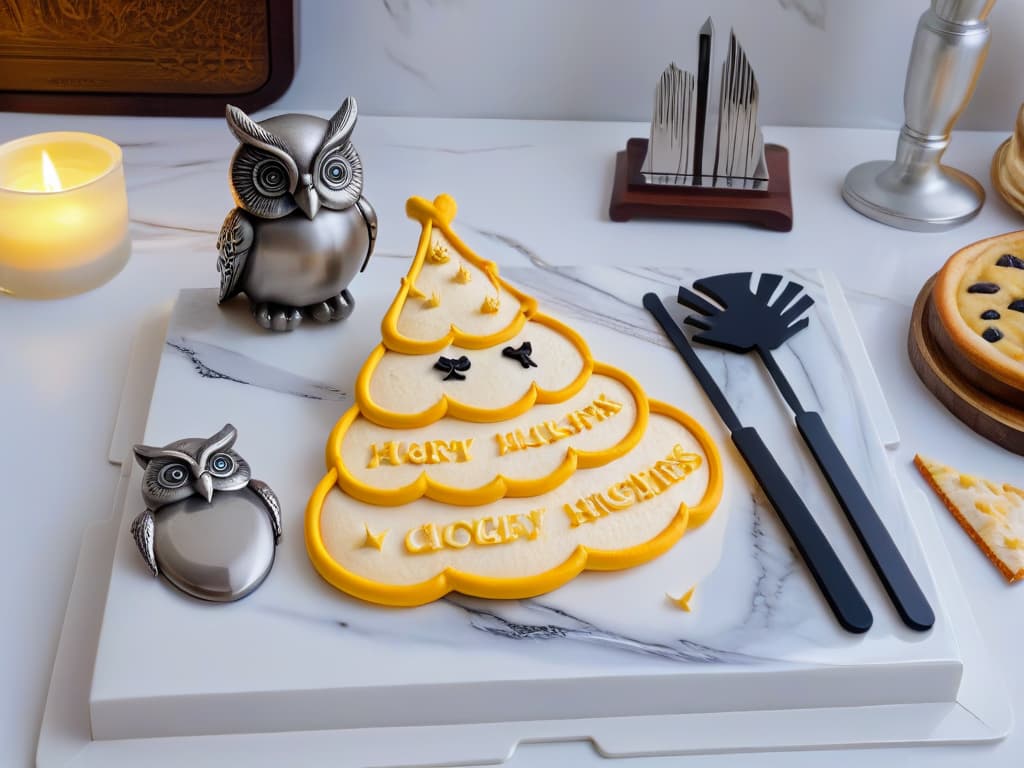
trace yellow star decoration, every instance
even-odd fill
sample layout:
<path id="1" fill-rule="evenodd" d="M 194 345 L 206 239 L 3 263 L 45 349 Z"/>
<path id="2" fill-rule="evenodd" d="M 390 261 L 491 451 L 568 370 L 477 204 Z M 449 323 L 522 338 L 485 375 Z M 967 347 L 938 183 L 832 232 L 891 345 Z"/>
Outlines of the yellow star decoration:
<path id="1" fill-rule="evenodd" d="M 435 308 L 441 306 L 441 299 L 439 293 L 435 290 L 428 299 L 425 300 L 423 306 L 427 308 Z"/>
<path id="2" fill-rule="evenodd" d="M 666 592 L 666 596 L 672 603 L 685 612 L 691 612 L 690 602 L 696 589 L 696 585 L 694 585 L 681 596 L 677 598 L 673 597 Z"/>
<path id="3" fill-rule="evenodd" d="M 438 264 L 438 265 L 447 263 L 450 258 L 448 248 L 440 243 L 435 243 L 430 252 L 428 257 L 431 263 Z"/>
<path id="4" fill-rule="evenodd" d="M 364 523 L 365 537 L 362 547 L 365 548 L 373 548 L 378 550 L 382 550 L 384 540 L 390 529 L 387 529 L 379 533 L 373 533 L 366 523 Z"/>
<path id="5" fill-rule="evenodd" d="M 485 314 L 489 314 L 498 313 L 500 306 L 500 299 L 495 296 L 487 296 L 483 302 L 480 311 Z"/>
<path id="6" fill-rule="evenodd" d="M 454 281 L 461 284 L 468 284 L 471 280 L 471 274 L 464 264 L 462 264 L 453 278 Z"/>

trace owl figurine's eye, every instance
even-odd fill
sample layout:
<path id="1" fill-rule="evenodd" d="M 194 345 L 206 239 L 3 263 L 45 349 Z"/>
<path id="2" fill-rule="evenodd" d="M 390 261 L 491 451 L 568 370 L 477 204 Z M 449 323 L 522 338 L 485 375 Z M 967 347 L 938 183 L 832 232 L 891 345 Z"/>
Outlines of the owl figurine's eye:
<path id="1" fill-rule="evenodd" d="M 362 194 L 362 166 L 358 155 L 350 141 L 339 146 L 326 150 L 313 164 L 315 185 L 320 197 L 321 204 L 328 209 L 343 210 L 355 204 Z"/>
<path id="2" fill-rule="evenodd" d="M 162 468 L 159 474 L 159 481 L 161 485 L 167 488 L 179 488 L 185 485 L 189 478 L 189 470 L 184 464 L 175 462 L 169 464 Z"/>
<path id="3" fill-rule="evenodd" d="M 335 155 L 324 162 L 321 168 L 321 179 L 325 185 L 334 190 L 339 190 L 345 187 L 349 183 L 352 174 L 351 167 L 341 155 Z"/>
<path id="4" fill-rule="evenodd" d="M 286 193 L 289 188 L 289 181 L 286 169 L 279 160 L 272 158 L 267 158 L 256 163 L 253 168 L 252 175 L 253 184 L 260 193 L 268 197 L 278 197 Z"/>
<path id="5" fill-rule="evenodd" d="M 217 453 L 212 456 L 208 464 L 209 471 L 216 477 L 229 477 L 235 470 L 235 463 L 232 457 L 226 453 Z"/>
<path id="6" fill-rule="evenodd" d="M 285 217 L 298 207 L 291 193 L 294 186 L 294 177 L 282 160 L 270 153 L 243 144 L 232 159 L 231 172 L 232 191 L 238 207 L 260 218 L 271 219 Z"/>

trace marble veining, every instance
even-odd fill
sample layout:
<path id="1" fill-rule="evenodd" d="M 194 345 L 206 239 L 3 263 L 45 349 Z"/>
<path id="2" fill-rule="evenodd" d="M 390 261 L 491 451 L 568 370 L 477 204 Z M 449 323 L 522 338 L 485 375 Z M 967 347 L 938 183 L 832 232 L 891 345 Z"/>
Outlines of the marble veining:
<path id="1" fill-rule="evenodd" d="M 549 271 L 552 269 L 551 265 L 517 238 L 496 231 L 475 226 L 460 220 L 460 225 L 492 241 L 498 242 L 502 245 L 527 258 L 531 264 L 540 269 Z"/>
<path id="2" fill-rule="evenodd" d="M 389 48 L 385 48 L 385 55 L 392 63 L 402 71 L 410 75 L 429 89 L 433 91 L 438 90 L 429 77 L 424 71 L 405 60 Z"/>
<path id="3" fill-rule="evenodd" d="M 538 598 L 519 603 L 548 620 L 543 623 L 526 623 L 509 619 L 503 615 L 500 602 L 478 600 L 457 595 L 450 595 L 443 599 L 465 612 L 469 617 L 470 626 L 489 635 L 516 641 L 567 641 L 591 644 L 629 653 L 636 653 L 670 661 L 709 664 L 753 664 L 767 660 L 744 654 L 721 650 L 680 638 L 667 644 L 649 642 L 603 629 L 566 611 L 546 604 Z"/>
<path id="4" fill-rule="evenodd" d="M 777 0 L 779 4 L 784 10 L 793 11 L 798 15 L 809 25 L 822 31 L 826 30 L 827 8 L 827 0 Z"/>
<path id="5" fill-rule="evenodd" d="M 183 336 L 169 336 L 166 341 L 167 347 L 179 353 L 189 361 L 197 375 L 207 379 L 221 379 L 295 396 L 315 400 L 346 401 L 351 396 L 345 391 L 332 385 L 311 380 L 246 356 L 224 347 Z"/>
<path id="6" fill-rule="evenodd" d="M 130 220 L 131 224 L 152 229 L 173 231 L 182 233 L 188 235 L 201 235 L 216 236 L 218 233 L 212 230 L 198 228 L 139 219 L 133 217 Z"/>

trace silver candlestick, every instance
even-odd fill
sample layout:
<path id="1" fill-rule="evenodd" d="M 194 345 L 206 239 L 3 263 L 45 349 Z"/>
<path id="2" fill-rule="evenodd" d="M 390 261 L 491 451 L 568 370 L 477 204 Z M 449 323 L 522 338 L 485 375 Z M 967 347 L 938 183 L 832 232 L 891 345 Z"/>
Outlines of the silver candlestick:
<path id="1" fill-rule="evenodd" d="M 962 224 L 976 215 L 984 201 L 984 190 L 976 180 L 962 171 L 941 165 L 941 157 L 949 143 L 953 126 L 971 97 L 988 49 L 990 33 L 987 18 L 996 0 L 932 0 L 931 7 L 919 19 L 908 65 L 904 95 L 905 123 L 900 132 L 895 161 L 873 161 L 856 166 L 847 174 L 842 191 L 845 201 L 863 215 L 894 227 L 919 231 L 940 231 Z"/>

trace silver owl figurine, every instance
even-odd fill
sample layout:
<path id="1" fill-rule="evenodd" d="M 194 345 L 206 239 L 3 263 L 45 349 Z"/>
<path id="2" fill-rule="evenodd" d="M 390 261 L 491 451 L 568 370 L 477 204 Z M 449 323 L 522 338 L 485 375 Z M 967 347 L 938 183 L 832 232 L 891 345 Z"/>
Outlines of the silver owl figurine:
<path id="1" fill-rule="evenodd" d="M 131 535 L 153 575 L 161 575 L 181 591 L 198 598 L 219 603 L 241 599 L 257 588 L 270 572 L 282 530 L 280 503 L 268 485 L 252 478 L 249 464 L 232 448 L 237 436 L 237 430 L 229 423 L 210 438 L 186 438 L 161 447 L 135 445 L 134 456 L 143 469 L 142 494 L 147 507 L 131 524 Z"/>
<path id="2" fill-rule="evenodd" d="M 236 206 L 225 219 L 217 243 L 221 303 L 244 291 L 257 322 L 264 328 L 279 331 L 293 330 L 307 317 L 323 323 L 348 317 L 355 304 L 347 287 L 358 271 L 365 269 L 374 247 L 378 223 L 374 209 L 362 195 L 363 175 L 361 160 L 350 140 L 357 118 L 357 103 L 350 96 L 330 120 L 303 114 L 282 114 L 257 123 L 235 106 L 226 106 L 227 125 L 241 143 L 232 158 L 229 179 Z"/>

